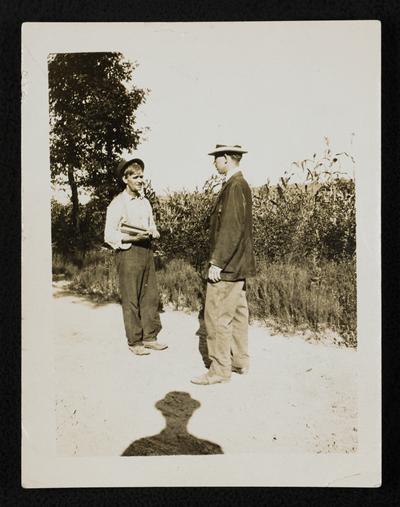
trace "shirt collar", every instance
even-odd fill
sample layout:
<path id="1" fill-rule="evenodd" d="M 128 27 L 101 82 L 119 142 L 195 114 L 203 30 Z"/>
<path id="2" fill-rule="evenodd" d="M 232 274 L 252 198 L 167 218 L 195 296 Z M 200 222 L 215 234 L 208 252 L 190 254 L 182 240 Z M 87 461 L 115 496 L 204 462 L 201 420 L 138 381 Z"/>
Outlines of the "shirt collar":
<path id="1" fill-rule="evenodd" d="M 232 177 L 241 171 L 242 170 L 238 167 L 232 170 L 227 172 L 225 179 L 226 182 Z"/>
<path id="2" fill-rule="evenodd" d="M 136 197 L 129 194 L 126 188 L 125 188 L 123 192 L 123 194 L 126 200 L 130 201 L 135 200 L 140 200 L 144 199 L 145 196 L 143 191 L 143 189 L 137 197 L 136 195 Z"/>

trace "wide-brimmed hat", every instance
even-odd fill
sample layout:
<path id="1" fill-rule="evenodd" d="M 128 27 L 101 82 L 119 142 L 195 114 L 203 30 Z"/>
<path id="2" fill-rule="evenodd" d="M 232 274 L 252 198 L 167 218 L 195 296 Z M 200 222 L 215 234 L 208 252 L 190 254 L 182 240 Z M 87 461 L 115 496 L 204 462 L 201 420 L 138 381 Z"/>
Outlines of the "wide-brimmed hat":
<path id="1" fill-rule="evenodd" d="M 215 149 L 208 153 L 208 155 L 225 154 L 234 153 L 238 153 L 243 154 L 248 152 L 239 145 L 229 145 L 217 144 L 215 148 Z"/>
<path id="2" fill-rule="evenodd" d="M 125 168 L 129 165 L 135 163 L 137 163 L 144 170 L 145 166 L 144 162 L 140 159 L 138 158 L 135 158 L 127 160 L 122 158 L 115 171 L 117 179 L 122 179 L 124 172 Z"/>

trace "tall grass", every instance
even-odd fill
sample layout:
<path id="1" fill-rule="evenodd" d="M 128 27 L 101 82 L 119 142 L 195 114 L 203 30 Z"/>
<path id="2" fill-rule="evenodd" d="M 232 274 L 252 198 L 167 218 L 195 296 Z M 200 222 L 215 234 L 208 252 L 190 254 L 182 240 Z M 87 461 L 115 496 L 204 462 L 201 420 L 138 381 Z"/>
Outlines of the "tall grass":
<path id="1" fill-rule="evenodd" d="M 171 260 L 164 268 L 157 272 L 157 280 L 163 304 L 170 303 L 178 310 L 186 309 L 194 311 L 200 310 L 203 304 L 204 296 L 204 284 L 196 270 L 188 263 L 181 258 Z"/>
<path id="2" fill-rule="evenodd" d="M 91 295 L 98 301 L 120 302 L 120 299 L 114 255 L 112 251 L 105 249 L 94 250 L 80 256 L 75 256 L 73 260 L 74 264 L 67 258 L 60 255 L 57 256 L 57 263 L 55 267 L 53 260 L 53 274 L 56 269 L 57 274 L 64 274 L 66 279 L 70 280 L 69 288 L 81 294 Z M 71 270 L 71 264 L 75 266 Z"/>
<path id="3" fill-rule="evenodd" d="M 269 263 L 263 262 L 259 264 L 257 276 L 248 280 L 247 287 L 247 296 L 249 304 L 250 319 L 262 321 L 276 331 L 291 333 L 308 330 L 317 334 L 331 330 L 341 335 L 346 345 L 356 346 L 356 299 L 355 268 L 354 261 L 344 261 L 340 262 L 326 261 L 322 266 L 306 265 L 298 265 L 282 262 Z M 81 259 L 82 267 L 71 269 L 71 262 L 66 260 L 64 266 L 70 277 L 70 288 L 82 294 L 90 295 L 98 301 L 120 301 L 113 251 L 104 250 L 91 252 Z M 205 283 L 195 269 L 185 260 L 178 258 L 169 262 L 157 271 L 157 281 L 162 304 L 172 304 L 176 310 L 186 309 L 197 312 L 204 306 L 205 290 Z M 59 274 L 62 270 L 62 259 L 59 255 L 54 268 Z"/>
<path id="4" fill-rule="evenodd" d="M 282 263 L 262 263 L 256 277 L 249 280 L 247 290 L 250 314 L 252 318 L 263 321 L 281 331 L 290 332 L 301 330 L 310 329 L 316 333 L 325 331 L 329 329 L 337 332 L 342 336 L 346 344 L 352 346 L 356 345 L 356 300 L 353 262 L 349 261 L 337 262 L 327 261 L 322 268 L 317 270 L 311 266 Z"/>
<path id="5" fill-rule="evenodd" d="M 69 280 L 75 277 L 79 271 L 79 267 L 75 260 L 70 256 L 66 256 L 56 252 L 53 249 L 52 258 L 52 269 L 53 277 L 57 278 L 61 276 Z"/>

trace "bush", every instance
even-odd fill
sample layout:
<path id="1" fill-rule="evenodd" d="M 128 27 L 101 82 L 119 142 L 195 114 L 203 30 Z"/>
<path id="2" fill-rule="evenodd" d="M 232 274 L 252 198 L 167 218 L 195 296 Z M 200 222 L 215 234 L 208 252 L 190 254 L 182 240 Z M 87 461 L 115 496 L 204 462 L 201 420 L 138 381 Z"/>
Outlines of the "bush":
<path id="1" fill-rule="evenodd" d="M 266 259 L 271 261 L 284 260 L 300 262 L 305 262 L 311 258 L 315 260 L 338 260 L 352 257 L 355 252 L 355 190 L 353 181 L 333 177 L 323 182 L 316 180 L 308 184 L 301 185 L 289 183 L 289 178 L 282 178 L 282 182 L 274 188 L 267 184 L 253 192 L 253 212 L 254 242 L 256 258 L 260 261 Z"/>
<path id="2" fill-rule="evenodd" d="M 71 279 L 78 273 L 79 269 L 76 262 L 69 258 L 53 250 L 52 255 L 52 271 L 53 275 L 62 276 L 67 279 Z"/>
<path id="3" fill-rule="evenodd" d="M 355 253 L 355 188 L 353 180 L 343 179 L 339 170 L 334 169 L 338 164 L 340 154 L 332 155 L 328 148 L 319 162 L 316 157 L 295 164 L 306 174 L 303 184 L 291 182 L 296 173 L 283 176 L 278 184 L 274 186 L 267 183 L 261 187 L 252 189 L 253 197 L 253 225 L 254 249 L 257 261 L 306 263 L 310 261 L 319 262 L 326 260 L 338 261 L 352 258 Z M 217 179 L 210 179 L 202 192 L 176 192 L 157 202 L 155 206 L 158 217 L 158 226 L 162 235 L 157 245 L 161 255 L 167 262 L 175 257 L 177 253 L 200 272 L 208 258 L 208 237 L 210 209 L 216 197 L 214 192 Z"/>
<path id="4" fill-rule="evenodd" d="M 79 267 L 75 266 L 71 276 L 70 289 L 74 290 L 82 294 L 91 295 L 98 301 L 120 302 L 120 299 L 115 261 L 113 252 L 104 248 L 90 251 L 86 255 L 74 260 L 79 263 Z M 71 263 L 63 258 L 63 264 L 67 266 Z"/>
<path id="5" fill-rule="evenodd" d="M 158 219 L 157 224 L 161 237 L 157 245 L 160 254 L 166 263 L 172 260 L 178 255 L 193 266 L 197 272 L 201 272 L 208 257 L 208 239 L 210 210 L 215 198 L 215 190 L 221 184 L 217 177 L 212 177 L 206 183 L 202 191 L 197 190 L 191 193 L 183 192 L 176 192 L 159 201 L 156 211 Z"/>
<path id="6" fill-rule="evenodd" d="M 172 303 L 176 310 L 188 309 L 192 311 L 199 311 L 202 307 L 204 299 L 204 283 L 199 275 L 193 267 L 184 260 L 178 258 L 171 261 L 162 269 L 157 274 L 157 282 L 161 295 L 161 299 L 164 304 Z"/>
<path id="7" fill-rule="evenodd" d="M 55 252 L 74 257 L 75 257 L 79 263 L 79 258 L 83 256 L 87 250 L 99 248 L 103 243 L 106 209 L 106 205 L 97 198 L 94 198 L 86 204 L 80 206 L 80 236 L 78 237 L 73 226 L 72 219 L 72 204 L 63 205 L 54 200 L 51 201 L 52 224 L 52 245 Z"/>
<path id="8" fill-rule="evenodd" d="M 295 164 L 296 171 L 290 175 L 286 173 L 274 187 L 268 183 L 259 188 L 253 188 L 253 222 L 254 248 L 257 261 L 306 263 L 311 259 L 315 262 L 330 260 L 338 261 L 353 258 L 356 249 L 355 192 L 354 180 L 342 179 L 338 166 L 341 154 L 333 155 L 328 148 L 320 159 L 315 156 Z M 163 198 L 157 197 L 149 181 L 145 187 L 145 193 L 151 203 L 161 237 L 156 244 L 157 253 L 165 264 L 179 255 L 200 272 L 208 258 L 208 241 L 210 209 L 216 197 L 216 190 L 220 183 L 217 177 L 211 177 L 201 191 L 187 192 L 175 192 Z M 89 203 L 81 207 L 81 239 L 75 238 L 71 223 L 71 207 L 52 202 L 52 223 L 53 245 L 56 251 L 75 255 L 103 244 L 103 238 L 106 202 L 93 198 Z M 304 172 L 303 183 L 293 182 L 298 175 Z"/>
<path id="9" fill-rule="evenodd" d="M 247 284 L 251 317 L 273 323 L 281 329 L 297 329 L 307 326 L 317 332 L 329 328 L 339 331 L 349 345 L 356 345 L 356 277 L 355 254 L 356 244 L 355 189 L 354 180 L 343 178 L 340 169 L 340 157 L 349 157 L 346 153 L 332 154 L 327 141 L 327 148 L 321 157 L 313 157 L 294 164 L 295 173 L 285 174 L 275 186 L 268 184 L 253 189 L 253 221 L 254 249 L 258 267 L 258 275 Z M 206 182 L 202 191 L 176 192 L 159 199 L 148 181 L 144 191 L 151 203 L 161 237 L 155 244 L 156 264 L 158 271 L 158 281 L 164 303 L 171 302 L 177 308 L 201 309 L 204 291 L 200 275 L 209 256 L 208 248 L 209 216 L 221 181 L 215 175 Z M 66 258 L 54 256 L 53 272 L 63 272 L 73 278 L 73 287 L 77 290 L 105 300 L 119 300 L 115 269 L 112 252 L 99 250 L 98 245 L 102 244 L 106 203 L 94 199 L 82 208 L 81 227 L 86 236 L 78 249 L 70 224 L 70 207 L 53 202 L 52 213 L 53 253 L 62 252 Z M 304 174 L 302 183 L 295 182 L 296 172 Z M 96 253 L 85 253 L 92 248 L 96 246 Z"/>
<path id="10" fill-rule="evenodd" d="M 354 261 L 343 261 L 339 263 L 328 261 L 321 267 L 280 263 L 261 263 L 256 277 L 249 280 L 247 290 L 250 314 L 253 319 L 261 320 L 281 331 L 290 332 L 309 329 L 317 333 L 330 329 L 340 334 L 344 339 L 346 345 L 354 346 L 356 342 L 356 288 L 354 275 L 355 271 Z"/>

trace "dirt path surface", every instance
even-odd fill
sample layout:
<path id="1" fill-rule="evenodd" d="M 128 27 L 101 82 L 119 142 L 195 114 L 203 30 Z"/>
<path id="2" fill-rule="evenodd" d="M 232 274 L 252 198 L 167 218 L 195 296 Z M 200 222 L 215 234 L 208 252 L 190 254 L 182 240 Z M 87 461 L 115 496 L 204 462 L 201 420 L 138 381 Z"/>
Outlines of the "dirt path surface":
<path id="1" fill-rule="evenodd" d="M 233 374 L 231 383 L 209 386 L 197 386 L 189 382 L 191 378 L 205 372 L 196 333 L 199 323 L 196 315 L 168 310 L 161 314 L 163 328 L 158 339 L 170 347 L 166 350 L 142 357 L 135 356 L 128 350 L 123 327 L 121 306 L 115 304 L 97 305 L 82 298 L 68 294 L 59 282 L 54 285 L 54 317 L 57 438 L 57 454 L 64 456 L 105 456 L 136 455 L 149 454 L 256 453 L 328 452 L 351 453 L 357 449 L 356 351 L 327 345 L 306 343 L 301 337 L 271 336 L 266 328 L 251 325 L 249 336 L 251 370 L 247 376 Z"/>

